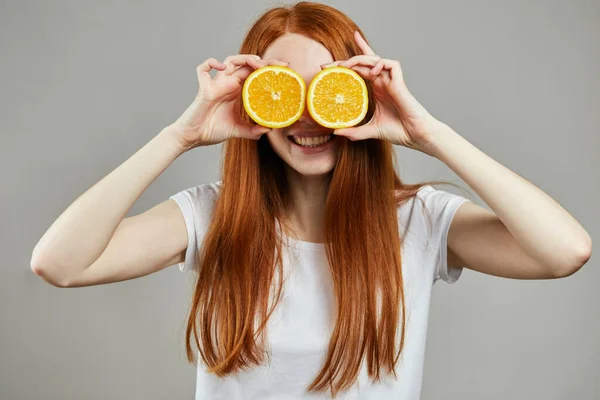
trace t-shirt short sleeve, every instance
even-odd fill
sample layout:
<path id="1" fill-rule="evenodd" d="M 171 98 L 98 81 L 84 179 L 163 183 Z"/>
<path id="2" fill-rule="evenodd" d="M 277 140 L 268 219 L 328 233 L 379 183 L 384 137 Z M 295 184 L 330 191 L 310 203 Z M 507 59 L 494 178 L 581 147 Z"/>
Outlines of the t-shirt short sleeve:
<path id="1" fill-rule="evenodd" d="M 184 261 L 178 264 L 180 271 L 197 270 L 199 251 L 211 221 L 214 206 L 218 193 L 220 187 L 221 181 L 211 183 L 203 184 L 185 189 L 168 197 L 177 203 L 183 216 L 186 225 L 188 241 Z"/>
<path id="2" fill-rule="evenodd" d="M 436 253 L 433 283 L 440 279 L 448 283 L 454 283 L 461 275 L 463 266 L 449 267 L 447 261 L 447 241 L 449 228 L 452 220 L 459 206 L 470 200 L 462 196 L 445 191 L 437 189 L 430 185 L 426 185 L 417 192 L 417 196 L 422 200 L 431 217 L 431 226 L 428 225 L 431 243 Z M 425 218 L 429 221 L 429 217 L 425 214 Z"/>

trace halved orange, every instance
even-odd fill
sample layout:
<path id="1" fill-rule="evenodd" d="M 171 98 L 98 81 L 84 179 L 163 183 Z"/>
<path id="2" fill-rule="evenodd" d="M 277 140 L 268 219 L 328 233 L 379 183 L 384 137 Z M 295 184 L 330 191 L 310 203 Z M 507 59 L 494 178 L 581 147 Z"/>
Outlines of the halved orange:
<path id="1" fill-rule="evenodd" d="M 242 95 L 244 109 L 253 120 L 260 125 L 272 128 L 282 128 L 290 125 L 300 118 L 304 110 L 306 94 L 306 85 L 302 77 L 295 71 L 287 67 L 270 65 L 259 68 L 252 72 L 246 79 L 243 86 Z"/>
<path id="2" fill-rule="evenodd" d="M 366 84 L 362 77 L 352 69 L 344 67 L 337 66 L 323 69 L 314 77 L 309 86 L 307 96 L 308 110 L 314 120 L 321 125 L 329 128 L 338 129 L 354 126 L 363 120 L 367 112 L 368 106 L 368 92 Z"/>

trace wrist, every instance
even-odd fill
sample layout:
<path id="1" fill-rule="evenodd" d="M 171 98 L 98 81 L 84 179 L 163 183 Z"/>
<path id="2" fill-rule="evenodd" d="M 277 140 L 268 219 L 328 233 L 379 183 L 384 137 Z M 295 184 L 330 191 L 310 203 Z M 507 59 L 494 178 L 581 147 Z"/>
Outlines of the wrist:
<path id="1" fill-rule="evenodd" d="M 452 135 L 457 133 L 453 129 L 443 122 L 437 120 L 430 128 L 422 141 L 415 146 L 418 150 L 435 158 L 439 158 L 440 152 L 444 145 L 445 141 L 449 139 Z"/>
<path id="2" fill-rule="evenodd" d="M 175 126 L 169 125 L 161 130 L 161 132 L 157 135 L 160 139 L 164 141 L 165 145 L 172 149 L 173 152 L 178 156 L 188 151 L 190 148 L 180 141 L 180 134 Z"/>

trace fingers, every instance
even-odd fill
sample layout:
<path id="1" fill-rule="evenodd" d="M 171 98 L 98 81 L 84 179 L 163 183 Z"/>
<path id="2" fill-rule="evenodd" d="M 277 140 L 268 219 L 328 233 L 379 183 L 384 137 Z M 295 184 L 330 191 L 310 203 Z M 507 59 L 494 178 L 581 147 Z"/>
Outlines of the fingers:
<path id="1" fill-rule="evenodd" d="M 334 62 L 321 65 L 322 69 L 336 66 L 340 66 L 350 68 L 359 73 L 364 79 L 375 79 L 379 76 L 384 75 L 389 75 L 390 79 L 403 80 L 401 67 L 399 61 L 396 60 L 384 59 L 376 55 L 357 55 L 347 60 L 335 61 Z"/>
<path id="2" fill-rule="evenodd" d="M 248 65 L 256 69 L 263 65 L 261 59 L 258 55 L 250 54 L 240 54 L 236 55 L 232 55 L 225 58 L 224 63 L 227 67 L 224 73 L 225 75 L 229 75 L 236 70 L 240 66 Z"/>
<path id="3" fill-rule="evenodd" d="M 220 62 L 214 58 L 209 58 L 197 67 L 199 71 L 204 72 L 208 72 L 213 68 L 217 69 L 222 70 L 226 68 L 225 64 Z"/>
<path id="4" fill-rule="evenodd" d="M 212 69 L 216 69 L 223 72 L 227 67 L 225 64 L 220 62 L 214 58 L 209 58 L 197 67 L 197 74 L 199 82 L 201 86 L 207 84 L 207 82 L 211 80 L 211 77 L 209 73 Z"/>
<path id="5" fill-rule="evenodd" d="M 246 125 L 236 130 L 234 136 L 247 139 L 258 140 L 262 135 L 271 131 L 273 129 L 259 125 Z"/>
<path id="6" fill-rule="evenodd" d="M 372 68 L 358 65 L 351 68 L 351 69 L 358 73 L 363 79 L 367 79 L 370 80 L 375 79 L 375 76 L 371 75 Z"/>
<path id="7" fill-rule="evenodd" d="M 252 54 L 239 54 L 237 55 L 228 56 L 223 63 L 220 62 L 214 58 L 209 58 L 197 67 L 198 74 L 203 76 L 206 80 L 211 69 L 216 69 L 222 72 L 224 71 L 226 75 L 233 73 L 236 69 L 242 66 L 248 65 L 255 69 L 259 68 L 266 65 L 281 65 L 285 66 L 289 63 L 277 60 L 261 60 L 260 56 Z"/>
<path id="8" fill-rule="evenodd" d="M 251 67 L 246 65 L 247 66 L 243 66 L 239 67 L 231 73 L 231 76 L 235 78 L 240 82 L 244 81 L 255 69 Z"/>
<path id="9" fill-rule="evenodd" d="M 358 55 L 346 60 L 341 62 L 339 65 L 344 67 L 351 68 L 356 65 L 360 65 L 364 66 L 373 67 L 381 60 L 381 57 L 374 55 Z"/>
<path id="10" fill-rule="evenodd" d="M 382 70 L 385 64 L 386 59 L 380 59 L 370 71 L 370 74 L 373 76 L 377 76 Z"/>
<path id="11" fill-rule="evenodd" d="M 320 65 L 321 69 L 323 69 L 331 67 L 339 66 L 339 64 L 343 61 L 334 61 L 334 62 L 323 64 Z"/>
<path id="12" fill-rule="evenodd" d="M 347 128 L 339 129 L 334 130 L 333 134 L 335 135 L 342 136 L 346 137 L 352 141 L 362 140 L 367 139 L 373 136 L 373 128 L 366 125 L 361 125 L 363 126 Z"/>
<path id="13" fill-rule="evenodd" d="M 212 78 L 209 73 L 213 69 L 217 70 L 217 76 L 226 75 L 224 76 L 232 75 L 239 80 L 242 81 L 254 70 L 262 67 L 268 65 L 289 66 L 288 62 L 272 59 L 262 60 L 259 55 L 251 54 L 239 54 L 226 57 L 223 64 L 214 58 L 209 58 L 197 67 L 198 80 L 201 86 L 206 86 Z"/>
<path id="14" fill-rule="evenodd" d="M 258 139 L 262 134 L 266 134 L 272 130 L 272 128 L 266 127 L 260 125 L 256 125 L 248 129 L 252 139 L 253 138 Z"/>
<path id="15" fill-rule="evenodd" d="M 365 79 L 374 79 L 378 76 L 385 64 L 383 59 L 376 55 L 358 55 L 360 56 L 355 56 L 347 60 L 337 61 L 322 65 L 321 68 L 328 68 L 336 66 L 351 68 Z"/>
<path id="16" fill-rule="evenodd" d="M 403 80 L 403 76 L 400 64 L 400 62 L 396 60 L 383 59 L 382 70 L 384 70 L 389 71 L 390 75 L 393 80 L 401 81 Z"/>
<path id="17" fill-rule="evenodd" d="M 340 66 L 350 68 L 352 68 L 359 65 L 370 69 L 374 67 L 381 59 L 381 57 L 374 55 L 358 55 L 346 60 L 341 60 L 321 65 L 322 69 L 336 66 Z"/>
<path id="18" fill-rule="evenodd" d="M 273 59 L 268 59 L 266 60 L 259 60 L 260 66 L 256 67 L 244 65 L 240 65 L 236 70 L 232 71 L 231 76 L 237 78 L 240 82 L 246 79 L 250 73 L 252 73 L 254 70 L 264 66 L 271 65 L 275 65 L 287 67 L 290 63 L 286 62 Z"/>
<path id="19" fill-rule="evenodd" d="M 399 82 L 403 81 L 402 73 L 399 61 L 395 60 L 385 59 L 381 59 L 371 67 L 369 72 L 363 77 L 370 79 L 375 79 L 379 76 L 385 75 L 389 75 L 389 79 Z M 353 69 L 357 68 L 355 66 Z"/>
<path id="20" fill-rule="evenodd" d="M 290 63 L 273 59 L 263 60 L 257 55 L 238 55 L 236 56 L 230 56 L 226 58 L 224 62 L 228 67 L 225 71 L 225 75 L 230 75 L 234 72 L 239 68 L 247 65 L 255 69 L 268 65 L 273 65 L 286 66 Z"/>
<path id="21" fill-rule="evenodd" d="M 367 42 L 357 30 L 354 34 L 354 38 L 357 44 L 363 53 L 363 54 L 368 55 L 373 55 L 377 54 L 371 49 Z"/>
<path id="22" fill-rule="evenodd" d="M 382 57 L 377 56 L 373 49 L 369 46 L 367 42 L 358 31 L 355 31 L 354 38 L 357 44 L 362 52 L 362 56 L 377 57 L 375 58 L 379 59 Z M 338 61 L 328 64 L 323 64 L 327 67 L 336 66 L 340 65 L 340 63 L 344 63 L 344 61 Z M 351 58 L 351 60 L 357 57 L 361 57 L 360 55 Z M 323 65 L 322 68 L 326 68 Z"/>
<path id="23" fill-rule="evenodd" d="M 286 62 L 273 59 L 264 60 L 258 59 L 260 60 L 252 60 L 248 62 L 243 61 L 231 60 L 231 64 L 237 67 L 236 69 L 243 66 L 248 65 L 254 69 L 257 69 L 269 65 L 288 66 L 290 63 Z M 226 72 L 227 75 L 231 74 L 236 71 L 234 70 L 228 73 Z"/>

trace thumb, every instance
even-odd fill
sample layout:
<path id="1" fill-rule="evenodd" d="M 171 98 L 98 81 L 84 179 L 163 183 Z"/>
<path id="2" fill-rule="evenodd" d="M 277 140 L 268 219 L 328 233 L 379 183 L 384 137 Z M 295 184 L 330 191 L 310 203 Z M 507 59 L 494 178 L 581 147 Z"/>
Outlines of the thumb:
<path id="1" fill-rule="evenodd" d="M 363 125 L 363 126 L 338 129 L 333 131 L 333 135 L 342 136 L 346 137 L 352 141 L 363 140 L 373 136 L 372 134 L 373 128 L 370 126 Z"/>
<path id="2" fill-rule="evenodd" d="M 239 134 L 238 136 L 243 138 L 250 139 L 258 140 L 262 135 L 268 133 L 273 129 L 266 127 L 256 124 L 257 125 L 250 125 L 244 126 L 239 129 Z"/>

